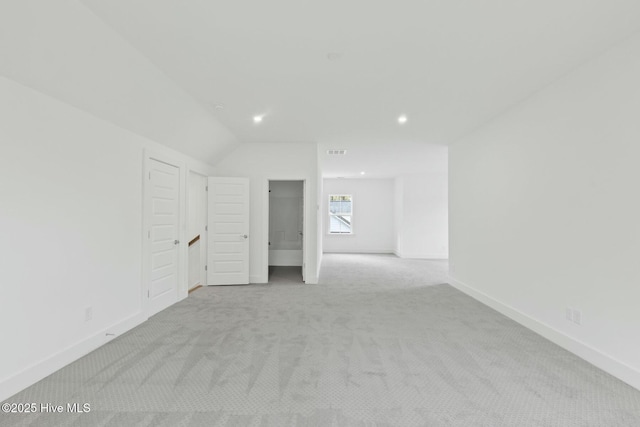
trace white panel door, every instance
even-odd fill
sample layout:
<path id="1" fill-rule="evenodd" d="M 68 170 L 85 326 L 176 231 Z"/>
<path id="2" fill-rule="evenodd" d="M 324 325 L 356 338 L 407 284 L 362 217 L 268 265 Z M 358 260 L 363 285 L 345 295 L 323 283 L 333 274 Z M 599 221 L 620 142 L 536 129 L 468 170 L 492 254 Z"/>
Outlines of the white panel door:
<path id="1" fill-rule="evenodd" d="M 179 168 L 150 158 L 149 167 L 149 177 L 151 201 L 150 205 L 151 211 L 149 236 L 150 246 L 149 300 L 150 308 L 149 316 L 156 313 L 177 301 L 178 279 L 178 264 L 180 188 L 180 172 Z"/>
<path id="2" fill-rule="evenodd" d="M 224 285 L 249 284 L 249 178 L 208 177 L 208 270 L 207 285 Z"/>

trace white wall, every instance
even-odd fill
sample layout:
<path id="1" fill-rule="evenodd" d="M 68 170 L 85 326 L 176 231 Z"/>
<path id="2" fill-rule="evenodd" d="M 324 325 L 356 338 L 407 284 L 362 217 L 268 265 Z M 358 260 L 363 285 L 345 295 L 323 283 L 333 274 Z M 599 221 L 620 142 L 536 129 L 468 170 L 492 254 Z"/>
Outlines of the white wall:
<path id="1" fill-rule="evenodd" d="M 0 354 L 0 401 L 110 340 L 104 332 L 120 333 L 145 319 L 141 309 L 141 273 L 143 149 L 152 149 L 206 173 L 213 172 L 210 168 L 153 142 L 0 76 L 0 293 L 0 324 L 5 325 Z M 85 309 L 92 306 L 93 319 L 85 323 Z M 183 217 L 180 231 L 186 235 L 186 222 Z"/>
<path id="2" fill-rule="evenodd" d="M 315 144 L 286 143 L 242 143 L 232 152 L 216 164 L 216 176 L 242 176 L 250 178 L 250 282 L 255 283 L 267 283 L 268 276 L 268 180 L 306 180 L 305 207 L 306 211 L 304 253 L 306 268 L 306 283 L 317 283 L 317 234 L 316 230 L 317 211 L 316 207 L 317 199 L 317 148 Z"/>
<path id="3" fill-rule="evenodd" d="M 207 176 L 191 171 L 189 174 L 189 195 L 188 202 L 189 206 L 188 213 L 188 236 L 189 240 L 205 233 L 205 228 L 207 224 L 207 204 L 208 198 L 206 189 L 207 185 Z"/>
<path id="4" fill-rule="evenodd" d="M 203 272 L 203 258 L 201 258 L 201 253 L 203 245 L 201 238 L 188 246 L 188 289 L 192 289 L 199 285 L 204 285 L 203 280 L 206 275 Z"/>
<path id="5" fill-rule="evenodd" d="M 394 248 L 394 181 L 390 179 L 324 179 L 321 214 L 324 221 L 323 251 L 327 253 L 334 252 L 378 253 L 392 253 Z M 353 198 L 353 235 L 334 235 L 328 234 L 328 199 L 330 194 L 351 194 Z"/>
<path id="6" fill-rule="evenodd" d="M 450 147 L 451 271 L 455 285 L 638 388 L 640 384 L 640 272 L 638 260 L 640 256 L 640 169 L 637 164 L 640 157 L 640 84 L 640 35 L 636 35 L 541 91 L 476 132 Z M 582 311 L 582 326 L 564 319 L 566 306 Z"/>
<path id="7" fill-rule="evenodd" d="M 438 172 L 407 174 L 402 175 L 396 178 L 395 183 L 394 205 L 396 210 L 394 251 L 399 256 L 405 258 L 446 259 L 448 255 L 448 182 L 446 171 L 446 167 L 442 166 Z M 446 154 L 441 160 L 446 163 Z"/>

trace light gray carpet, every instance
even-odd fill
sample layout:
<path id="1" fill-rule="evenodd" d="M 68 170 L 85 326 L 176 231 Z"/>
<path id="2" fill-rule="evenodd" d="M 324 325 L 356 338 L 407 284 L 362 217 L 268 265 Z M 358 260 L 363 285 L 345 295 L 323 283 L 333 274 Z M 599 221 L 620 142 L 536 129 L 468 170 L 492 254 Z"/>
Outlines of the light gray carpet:
<path id="1" fill-rule="evenodd" d="M 89 402 L 93 411 L 87 414 L 1 415 L 0 425 L 217 426 L 640 426 L 640 392 L 628 386 L 447 285 L 445 261 L 404 260 L 384 255 L 325 255 L 320 285 L 295 284 L 294 271 L 273 272 L 271 278 L 280 281 L 267 285 L 204 288 L 140 326 L 12 398 L 10 402 Z"/>

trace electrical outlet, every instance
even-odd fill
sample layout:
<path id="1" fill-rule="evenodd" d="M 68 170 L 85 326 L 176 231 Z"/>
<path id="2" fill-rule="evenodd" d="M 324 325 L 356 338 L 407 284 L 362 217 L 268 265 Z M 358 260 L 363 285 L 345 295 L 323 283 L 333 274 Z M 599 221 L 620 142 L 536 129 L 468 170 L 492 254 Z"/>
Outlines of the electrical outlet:
<path id="1" fill-rule="evenodd" d="M 565 313 L 566 319 L 573 322 L 573 310 L 571 307 L 567 307 L 565 310 Z"/>
<path id="2" fill-rule="evenodd" d="M 581 325 L 582 321 L 582 316 L 581 311 L 577 310 L 573 310 L 573 322 L 578 325 Z"/>
<path id="3" fill-rule="evenodd" d="M 85 310 L 85 322 L 88 322 L 92 320 L 93 314 L 92 307 L 87 307 Z"/>

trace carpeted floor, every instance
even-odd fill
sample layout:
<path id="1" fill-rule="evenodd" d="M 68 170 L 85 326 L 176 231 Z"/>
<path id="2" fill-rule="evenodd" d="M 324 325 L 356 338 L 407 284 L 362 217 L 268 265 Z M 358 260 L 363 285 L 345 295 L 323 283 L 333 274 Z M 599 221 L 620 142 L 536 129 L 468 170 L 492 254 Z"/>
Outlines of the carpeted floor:
<path id="1" fill-rule="evenodd" d="M 297 284 L 299 270 L 273 270 L 269 285 L 200 288 L 187 299 L 154 316 L 149 321 L 13 397 L 9 402 L 91 403 L 91 412 L 82 414 L 40 414 L 19 416 L 0 414 L 0 425 L 157 426 L 640 426 L 640 392 L 632 388 L 445 284 L 447 263 L 440 261 L 406 260 L 384 255 L 330 255 L 324 257 L 320 285 Z"/>

